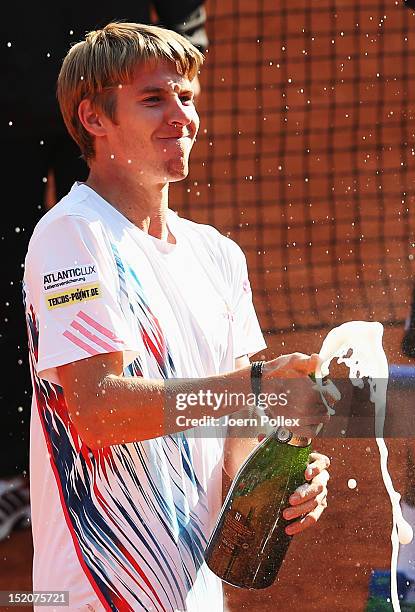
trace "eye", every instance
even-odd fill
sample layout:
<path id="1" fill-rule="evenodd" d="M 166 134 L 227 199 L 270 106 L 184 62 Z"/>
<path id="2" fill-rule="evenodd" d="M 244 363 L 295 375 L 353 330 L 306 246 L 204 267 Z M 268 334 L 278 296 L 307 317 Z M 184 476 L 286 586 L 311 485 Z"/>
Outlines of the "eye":
<path id="1" fill-rule="evenodd" d="M 146 98 L 143 100 L 144 102 L 155 103 L 159 102 L 162 99 L 158 96 L 153 96 Z"/>
<path id="2" fill-rule="evenodd" d="M 193 102 L 193 94 L 191 93 L 187 93 L 180 96 L 180 100 L 184 103 L 188 102 L 191 103 Z"/>

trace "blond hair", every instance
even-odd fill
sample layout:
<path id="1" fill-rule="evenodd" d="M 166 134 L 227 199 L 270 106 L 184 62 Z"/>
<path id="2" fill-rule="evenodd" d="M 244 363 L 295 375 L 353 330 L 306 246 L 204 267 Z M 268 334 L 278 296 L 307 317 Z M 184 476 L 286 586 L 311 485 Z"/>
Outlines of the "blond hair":
<path id="1" fill-rule="evenodd" d="M 95 157 L 94 137 L 83 127 L 78 115 L 78 108 L 81 101 L 87 98 L 98 108 L 102 110 L 112 121 L 116 122 L 116 90 L 119 85 L 130 83 L 137 65 L 141 63 L 148 64 L 159 61 L 173 62 L 178 73 L 192 80 L 203 62 L 203 55 L 185 38 L 173 31 L 150 25 L 122 22 L 111 22 L 100 30 L 89 32 L 84 40 L 72 46 L 64 60 L 58 77 L 57 88 L 58 101 L 65 124 L 71 136 L 79 146 L 83 155 L 87 161 Z"/>

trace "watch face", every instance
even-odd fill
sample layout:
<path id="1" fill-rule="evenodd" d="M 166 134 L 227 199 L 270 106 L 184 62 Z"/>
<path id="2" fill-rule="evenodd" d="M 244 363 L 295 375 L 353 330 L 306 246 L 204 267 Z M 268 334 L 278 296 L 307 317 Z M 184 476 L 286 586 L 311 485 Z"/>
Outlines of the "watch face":
<path id="1" fill-rule="evenodd" d="M 276 432 L 278 441 L 284 443 L 286 443 L 291 439 L 292 435 L 291 431 L 286 428 L 282 427 L 278 427 L 277 431 Z"/>

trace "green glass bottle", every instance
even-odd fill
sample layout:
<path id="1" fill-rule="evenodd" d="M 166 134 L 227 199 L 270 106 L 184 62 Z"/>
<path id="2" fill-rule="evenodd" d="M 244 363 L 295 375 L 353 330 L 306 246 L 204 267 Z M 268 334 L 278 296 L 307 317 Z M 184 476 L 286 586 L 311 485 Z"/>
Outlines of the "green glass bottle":
<path id="1" fill-rule="evenodd" d="M 292 537 L 285 533 L 285 528 L 289 523 L 283 516 L 283 510 L 289 506 L 288 499 L 297 487 L 305 482 L 304 475 L 311 450 L 311 440 L 303 437 L 295 437 L 288 429 L 280 427 L 263 440 L 244 462 L 233 481 L 206 549 L 205 558 L 210 569 L 224 581 L 235 586 L 251 589 L 259 589 L 269 587 L 274 581 L 287 551 Z"/>

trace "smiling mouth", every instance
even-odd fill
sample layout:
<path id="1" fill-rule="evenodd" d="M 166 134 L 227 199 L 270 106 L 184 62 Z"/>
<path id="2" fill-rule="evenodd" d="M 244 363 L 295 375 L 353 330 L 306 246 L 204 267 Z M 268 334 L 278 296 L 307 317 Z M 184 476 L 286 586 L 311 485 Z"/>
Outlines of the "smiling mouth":
<path id="1" fill-rule="evenodd" d="M 168 134 L 165 136 L 159 136 L 160 139 L 163 139 L 167 140 L 171 139 L 174 140 L 186 138 L 191 138 L 192 136 L 190 132 L 185 133 L 183 132 L 178 132 L 176 133 L 171 133 L 170 135 Z"/>
<path id="2" fill-rule="evenodd" d="M 172 148 L 183 151 L 187 151 L 192 144 L 192 139 L 188 136 L 183 136 L 181 137 L 172 137 L 160 138 L 160 143 L 162 147 L 166 150 Z"/>

